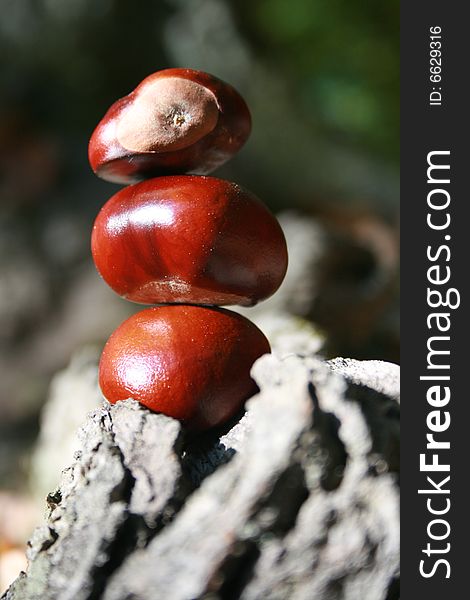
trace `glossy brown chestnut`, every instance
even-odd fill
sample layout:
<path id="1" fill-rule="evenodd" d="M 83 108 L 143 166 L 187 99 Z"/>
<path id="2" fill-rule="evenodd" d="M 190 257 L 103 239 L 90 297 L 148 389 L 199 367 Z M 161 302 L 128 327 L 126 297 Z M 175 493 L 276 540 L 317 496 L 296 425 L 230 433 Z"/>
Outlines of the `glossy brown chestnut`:
<path id="1" fill-rule="evenodd" d="M 248 138 L 251 128 L 251 117 L 245 102 L 233 87 L 211 75 L 200 71 L 176 68 L 159 71 L 145 78 L 133 92 L 113 104 L 92 134 L 89 145 L 89 159 L 94 172 L 103 179 L 124 184 L 134 183 L 147 178 L 167 174 L 192 173 L 207 174 L 231 158 L 242 146 Z"/>
<path id="2" fill-rule="evenodd" d="M 212 177 L 182 175 L 157 178 L 120 190 L 102 208 L 95 222 L 92 235 L 92 252 L 97 269 L 111 288 L 126 299 L 145 304 L 178 303 L 221 305 L 235 304 L 252 305 L 274 293 L 283 280 L 287 267 L 287 252 L 285 238 L 277 221 L 269 211 L 253 194 L 230 182 Z"/>
<path id="3" fill-rule="evenodd" d="M 104 396 L 112 403 L 129 398 L 137 400 L 152 410 L 181 420 L 189 430 L 204 430 L 224 423 L 240 410 L 245 400 L 258 390 L 250 375 L 251 366 L 258 357 L 270 351 L 269 343 L 261 331 L 247 319 L 229 310 L 185 305 L 173 305 L 145 309 L 126 320 L 110 337 L 103 351 L 99 368 L 99 382 Z"/>

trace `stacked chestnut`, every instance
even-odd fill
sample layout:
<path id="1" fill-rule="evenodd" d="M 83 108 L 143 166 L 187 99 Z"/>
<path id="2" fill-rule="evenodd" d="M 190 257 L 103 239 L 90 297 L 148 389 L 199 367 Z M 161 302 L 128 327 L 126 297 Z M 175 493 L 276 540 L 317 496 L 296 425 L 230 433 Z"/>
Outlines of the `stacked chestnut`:
<path id="1" fill-rule="evenodd" d="M 99 381 L 104 396 L 112 403 L 131 397 L 153 410 L 181 420 L 187 428 L 198 431 L 221 425 L 240 410 L 245 400 L 257 390 L 250 376 L 251 366 L 258 357 L 270 351 L 269 343 L 261 331 L 247 319 L 238 314 L 218 307 L 232 304 L 253 305 L 274 293 L 283 280 L 287 267 L 287 248 L 281 228 L 267 208 L 250 192 L 233 183 L 205 176 L 233 156 L 247 140 L 251 127 L 251 117 L 245 102 L 233 87 L 206 73 L 187 69 L 168 69 L 150 75 L 131 93 L 112 105 L 93 133 L 89 147 L 90 164 L 97 175 L 111 181 L 131 185 L 120 190 L 102 208 L 95 222 L 92 235 L 92 253 L 98 272 L 116 293 L 134 302 L 154 305 L 129 318 L 112 334 L 103 351 L 99 369 Z"/>

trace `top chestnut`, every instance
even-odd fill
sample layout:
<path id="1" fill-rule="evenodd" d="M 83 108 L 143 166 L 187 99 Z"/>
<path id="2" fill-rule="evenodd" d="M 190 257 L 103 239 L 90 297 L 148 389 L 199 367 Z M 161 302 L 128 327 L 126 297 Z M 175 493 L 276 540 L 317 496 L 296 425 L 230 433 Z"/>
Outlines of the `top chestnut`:
<path id="1" fill-rule="evenodd" d="M 158 71 L 144 79 L 133 92 L 113 104 L 98 125 L 91 137 L 89 145 L 89 159 L 92 169 L 99 177 L 116 183 L 129 184 L 160 175 L 188 173 L 208 174 L 231 158 L 245 143 L 251 131 L 251 117 L 245 102 L 233 87 L 211 75 L 196 70 L 175 68 Z"/>

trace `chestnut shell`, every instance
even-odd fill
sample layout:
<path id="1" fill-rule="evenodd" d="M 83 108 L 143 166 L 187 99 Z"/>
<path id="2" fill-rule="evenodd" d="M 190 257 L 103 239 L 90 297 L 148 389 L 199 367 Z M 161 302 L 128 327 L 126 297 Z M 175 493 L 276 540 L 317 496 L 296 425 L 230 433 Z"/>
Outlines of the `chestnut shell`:
<path id="1" fill-rule="evenodd" d="M 247 398 L 257 392 L 257 386 L 250 376 L 250 370 L 254 361 L 263 354 L 271 352 L 269 343 L 262 332 L 250 321 L 238 314 L 227 310 L 187 305 L 175 305 L 149 308 L 134 315 L 121 324 L 110 337 L 102 353 L 99 369 L 99 383 L 104 396 L 111 404 L 131 397 L 152 410 L 180 420 L 189 430 L 200 431 L 223 424 L 239 411 Z"/>
<path id="2" fill-rule="evenodd" d="M 92 235 L 92 254 L 99 273 L 113 290 L 126 299 L 144 304 L 183 303 L 214 305 L 253 305 L 274 293 L 282 282 L 287 268 L 287 250 L 284 235 L 277 221 L 261 201 L 250 192 L 233 183 L 212 177 L 182 175 L 157 178 L 120 190 L 102 208 L 95 222 Z"/>
<path id="3" fill-rule="evenodd" d="M 147 77 L 128 95 L 116 101 L 109 109 L 92 134 L 89 144 L 89 161 L 94 172 L 100 177 L 109 181 L 125 184 L 135 183 L 148 178 L 162 175 L 187 173 L 208 174 L 231 158 L 245 143 L 251 131 L 251 116 L 245 101 L 233 87 L 221 80 L 205 72 L 189 69 L 173 68 L 159 71 Z M 166 152 L 147 151 L 143 152 L 129 150 L 120 143 L 116 131 L 123 113 L 136 99 L 143 88 L 161 78 L 182 78 L 201 85 L 214 95 L 218 106 L 218 119 L 214 128 L 200 139 L 184 148 Z"/>

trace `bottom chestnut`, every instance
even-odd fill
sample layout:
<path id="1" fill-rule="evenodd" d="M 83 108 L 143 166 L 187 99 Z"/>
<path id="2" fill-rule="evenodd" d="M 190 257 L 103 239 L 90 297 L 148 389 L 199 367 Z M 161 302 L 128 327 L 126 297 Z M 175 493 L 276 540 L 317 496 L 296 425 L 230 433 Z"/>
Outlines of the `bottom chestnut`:
<path id="1" fill-rule="evenodd" d="M 99 383 L 104 396 L 111 404 L 131 397 L 152 410 L 180 420 L 188 429 L 200 431 L 223 424 L 239 411 L 246 400 L 257 391 L 257 386 L 250 376 L 250 369 L 257 358 L 270 351 L 269 343 L 264 335 L 252 322 L 238 314 L 224 309 L 185 305 L 170 305 L 146 309 L 134 315 L 121 324 L 110 337 L 103 351 L 99 368 Z"/>

